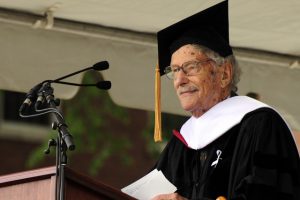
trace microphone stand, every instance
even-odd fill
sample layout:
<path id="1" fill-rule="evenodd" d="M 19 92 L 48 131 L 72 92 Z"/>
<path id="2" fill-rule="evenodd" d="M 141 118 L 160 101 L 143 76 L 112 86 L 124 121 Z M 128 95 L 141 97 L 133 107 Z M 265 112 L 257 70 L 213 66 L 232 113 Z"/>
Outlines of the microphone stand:
<path id="1" fill-rule="evenodd" d="M 22 105 L 19 110 L 19 115 L 22 117 L 34 117 L 50 113 L 54 114 L 55 120 L 52 124 L 52 130 L 58 130 L 58 135 L 55 141 L 53 138 L 48 141 L 48 148 L 43 152 L 46 154 L 50 153 L 50 147 L 55 146 L 56 148 L 56 175 L 57 175 L 55 192 L 56 194 L 56 200 L 64 200 L 64 180 L 64 174 L 68 159 L 67 156 L 67 150 L 73 151 L 75 148 L 71 134 L 69 132 L 63 116 L 61 112 L 57 108 L 59 105 L 59 99 L 55 99 L 53 94 L 54 92 L 53 88 L 51 87 L 51 83 L 65 84 L 69 85 L 80 86 L 95 86 L 100 89 L 108 90 L 111 86 L 111 81 L 101 81 L 94 84 L 80 84 L 60 81 L 58 80 L 46 80 L 36 86 L 31 90 L 27 96 L 27 98 Z M 34 107 L 36 113 L 24 114 L 28 109 Z M 39 109 L 40 107 L 45 106 L 44 102 L 45 98 L 48 108 Z M 29 98 L 30 102 L 26 102 Z M 32 104 L 35 100 L 35 105 Z"/>
<path id="2" fill-rule="evenodd" d="M 26 96 L 26 98 L 19 110 L 19 115 L 25 118 L 30 117 L 34 117 L 42 115 L 49 113 L 53 113 L 56 120 L 52 124 L 52 130 L 58 130 L 58 135 L 56 140 L 52 139 L 48 140 L 48 148 L 44 151 L 47 155 L 50 151 L 50 147 L 56 146 L 56 174 L 58 178 L 56 180 L 56 200 L 64 200 L 64 168 L 67 164 L 67 150 L 73 151 L 75 147 L 72 136 L 69 132 L 63 116 L 56 107 L 59 105 L 59 99 L 55 99 L 53 94 L 54 90 L 51 86 L 51 83 L 58 83 L 76 86 L 95 86 L 100 89 L 104 89 L 106 90 L 111 88 L 111 84 L 110 81 L 105 81 L 99 82 L 95 84 L 81 84 L 71 83 L 60 81 L 69 77 L 85 71 L 93 69 L 94 70 L 99 71 L 108 69 L 109 65 L 108 61 L 102 61 L 97 63 L 90 67 L 83 69 L 53 80 L 46 80 L 33 87 Z M 45 99 L 50 108 L 44 109 L 38 108 L 42 105 Z M 34 107 L 35 109 L 35 113 L 25 114 L 28 109 Z M 35 106 L 32 105 L 35 100 Z"/>
<path id="3" fill-rule="evenodd" d="M 45 83 L 44 83 L 41 90 L 46 99 L 46 100 L 50 107 L 56 110 L 58 112 L 54 112 L 54 115 L 56 120 L 52 124 L 52 129 L 54 130 L 58 129 L 58 136 L 56 142 L 53 142 L 53 138 L 52 141 L 52 146 L 56 146 L 56 173 L 58 177 L 56 181 L 56 199 L 59 200 L 64 200 L 64 169 L 67 164 L 67 150 L 74 150 L 75 148 L 72 137 L 68 131 L 67 126 L 64 119 L 62 115 L 58 110 L 57 107 L 58 105 L 57 100 L 56 102 L 54 98 L 53 91 L 54 91 L 49 82 Z M 49 146 L 50 145 L 51 141 L 49 141 Z"/>

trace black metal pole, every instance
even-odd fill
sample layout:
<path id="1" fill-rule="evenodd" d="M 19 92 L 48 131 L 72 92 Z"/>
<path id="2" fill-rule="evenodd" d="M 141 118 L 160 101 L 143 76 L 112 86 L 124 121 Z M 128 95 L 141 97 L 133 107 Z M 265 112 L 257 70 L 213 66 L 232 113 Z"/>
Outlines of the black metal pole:
<path id="1" fill-rule="evenodd" d="M 65 177 L 64 173 L 65 167 L 67 163 L 67 153 L 68 148 L 66 144 L 66 142 L 63 138 L 63 133 L 65 130 L 66 129 L 61 129 L 61 127 L 65 127 L 64 124 L 64 119 L 59 116 L 55 113 L 57 120 L 57 124 L 59 135 L 58 133 L 57 144 L 57 161 L 56 166 L 57 170 L 56 170 L 58 178 L 58 180 L 56 183 L 56 199 L 59 200 L 64 200 L 64 196 L 65 192 L 64 187 L 64 181 Z M 70 139 L 69 142 L 71 141 L 70 145 L 69 146 L 70 148 L 73 144 L 74 145 Z M 75 148 L 71 148 L 72 151 Z"/>
<path id="2" fill-rule="evenodd" d="M 60 166 L 59 168 L 60 162 L 60 138 L 61 137 L 57 136 L 57 140 L 56 153 L 56 185 L 55 189 L 56 193 L 56 200 L 59 200 L 60 196 L 60 178 L 59 180 L 60 172 L 59 173 Z"/>
<path id="3" fill-rule="evenodd" d="M 73 142 L 73 139 L 67 128 L 67 126 L 61 113 L 57 109 L 53 94 L 53 89 L 50 84 L 49 82 L 48 82 L 43 85 L 42 92 L 46 98 L 47 102 L 51 108 L 55 109 L 54 115 L 56 119 L 55 126 L 58 130 L 59 133 L 57 139 L 57 150 L 56 157 L 57 155 L 56 164 L 56 168 L 57 168 L 56 172 L 58 177 L 58 181 L 56 181 L 56 200 L 64 200 L 64 177 L 65 179 L 64 172 L 64 168 L 67 163 L 67 150 L 71 150 L 71 151 L 75 149 L 75 146 Z"/>
<path id="4" fill-rule="evenodd" d="M 62 142 L 60 147 L 61 147 L 60 157 L 59 174 L 60 172 L 59 177 L 59 183 L 60 183 L 59 187 L 59 191 L 60 197 L 59 195 L 59 200 L 64 200 L 65 189 L 64 184 L 65 172 L 64 174 L 65 170 L 65 166 L 67 163 L 67 157 L 66 150 L 67 150 L 63 141 L 61 139 L 61 143 Z"/>

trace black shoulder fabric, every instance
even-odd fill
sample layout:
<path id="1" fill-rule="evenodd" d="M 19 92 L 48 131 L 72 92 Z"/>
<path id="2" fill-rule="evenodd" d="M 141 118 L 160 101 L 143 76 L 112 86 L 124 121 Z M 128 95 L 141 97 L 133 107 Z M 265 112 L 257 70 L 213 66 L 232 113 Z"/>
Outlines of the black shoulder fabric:
<path id="1" fill-rule="evenodd" d="M 262 108 L 247 114 L 241 124 L 241 128 L 237 140 L 237 144 L 233 155 L 232 166 L 230 175 L 229 188 L 230 199 L 236 199 L 259 200 L 265 199 L 296 200 L 300 199 L 300 169 L 299 156 L 293 139 L 287 126 L 278 114 L 274 111 L 267 108 Z"/>

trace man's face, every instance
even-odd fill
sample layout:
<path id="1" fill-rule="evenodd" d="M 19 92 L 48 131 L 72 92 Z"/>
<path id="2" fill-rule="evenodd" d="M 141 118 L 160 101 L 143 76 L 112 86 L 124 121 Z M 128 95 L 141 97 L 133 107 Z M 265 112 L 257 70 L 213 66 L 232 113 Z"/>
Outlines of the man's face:
<path id="1" fill-rule="evenodd" d="M 204 113 L 213 106 L 225 98 L 224 95 L 225 91 L 221 84 L 222 75 L 224 71 L 223 67 L 218 66 L 212 61 L 202 64 L 202 67 L 197 75 L 189 76 L 185 75 L 181 69 L 174 78 L 174 87 L 176 91 L 183 109 L 192 113 L 192 115 L 196 117 L 200 117 Z M 185 45 L 180 48 L 175 52 L 173 54 L 171 60 L 171 65 L 182 66 L 182 64 L 191 61 L 199 61 L 203 60 L 208 59 L 207 57 L 194 47 L 191 45 Z"/>

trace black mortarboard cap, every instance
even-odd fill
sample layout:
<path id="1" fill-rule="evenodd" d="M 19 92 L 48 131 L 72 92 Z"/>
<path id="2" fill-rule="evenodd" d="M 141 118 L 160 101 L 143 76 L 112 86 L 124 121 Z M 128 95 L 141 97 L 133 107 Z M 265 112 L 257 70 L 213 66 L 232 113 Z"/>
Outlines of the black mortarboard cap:
<path id="1" fill-rule="evenodd" d="M 172 25 L 162 30 L 157 33 L 158 47 L 158 51 L 160 74 L 163 75 L 164 73 L 164 68 L 168 66 L 170 63 L 172 53 L 181 47 L 187 44 L 197 44 L 202 45 L 218 53 L 222 56 L 225 57 L 232 54 L 232 50 L 229 44 L 228 15 L 228 2 L 227 0 L 206 9 Z"/>

